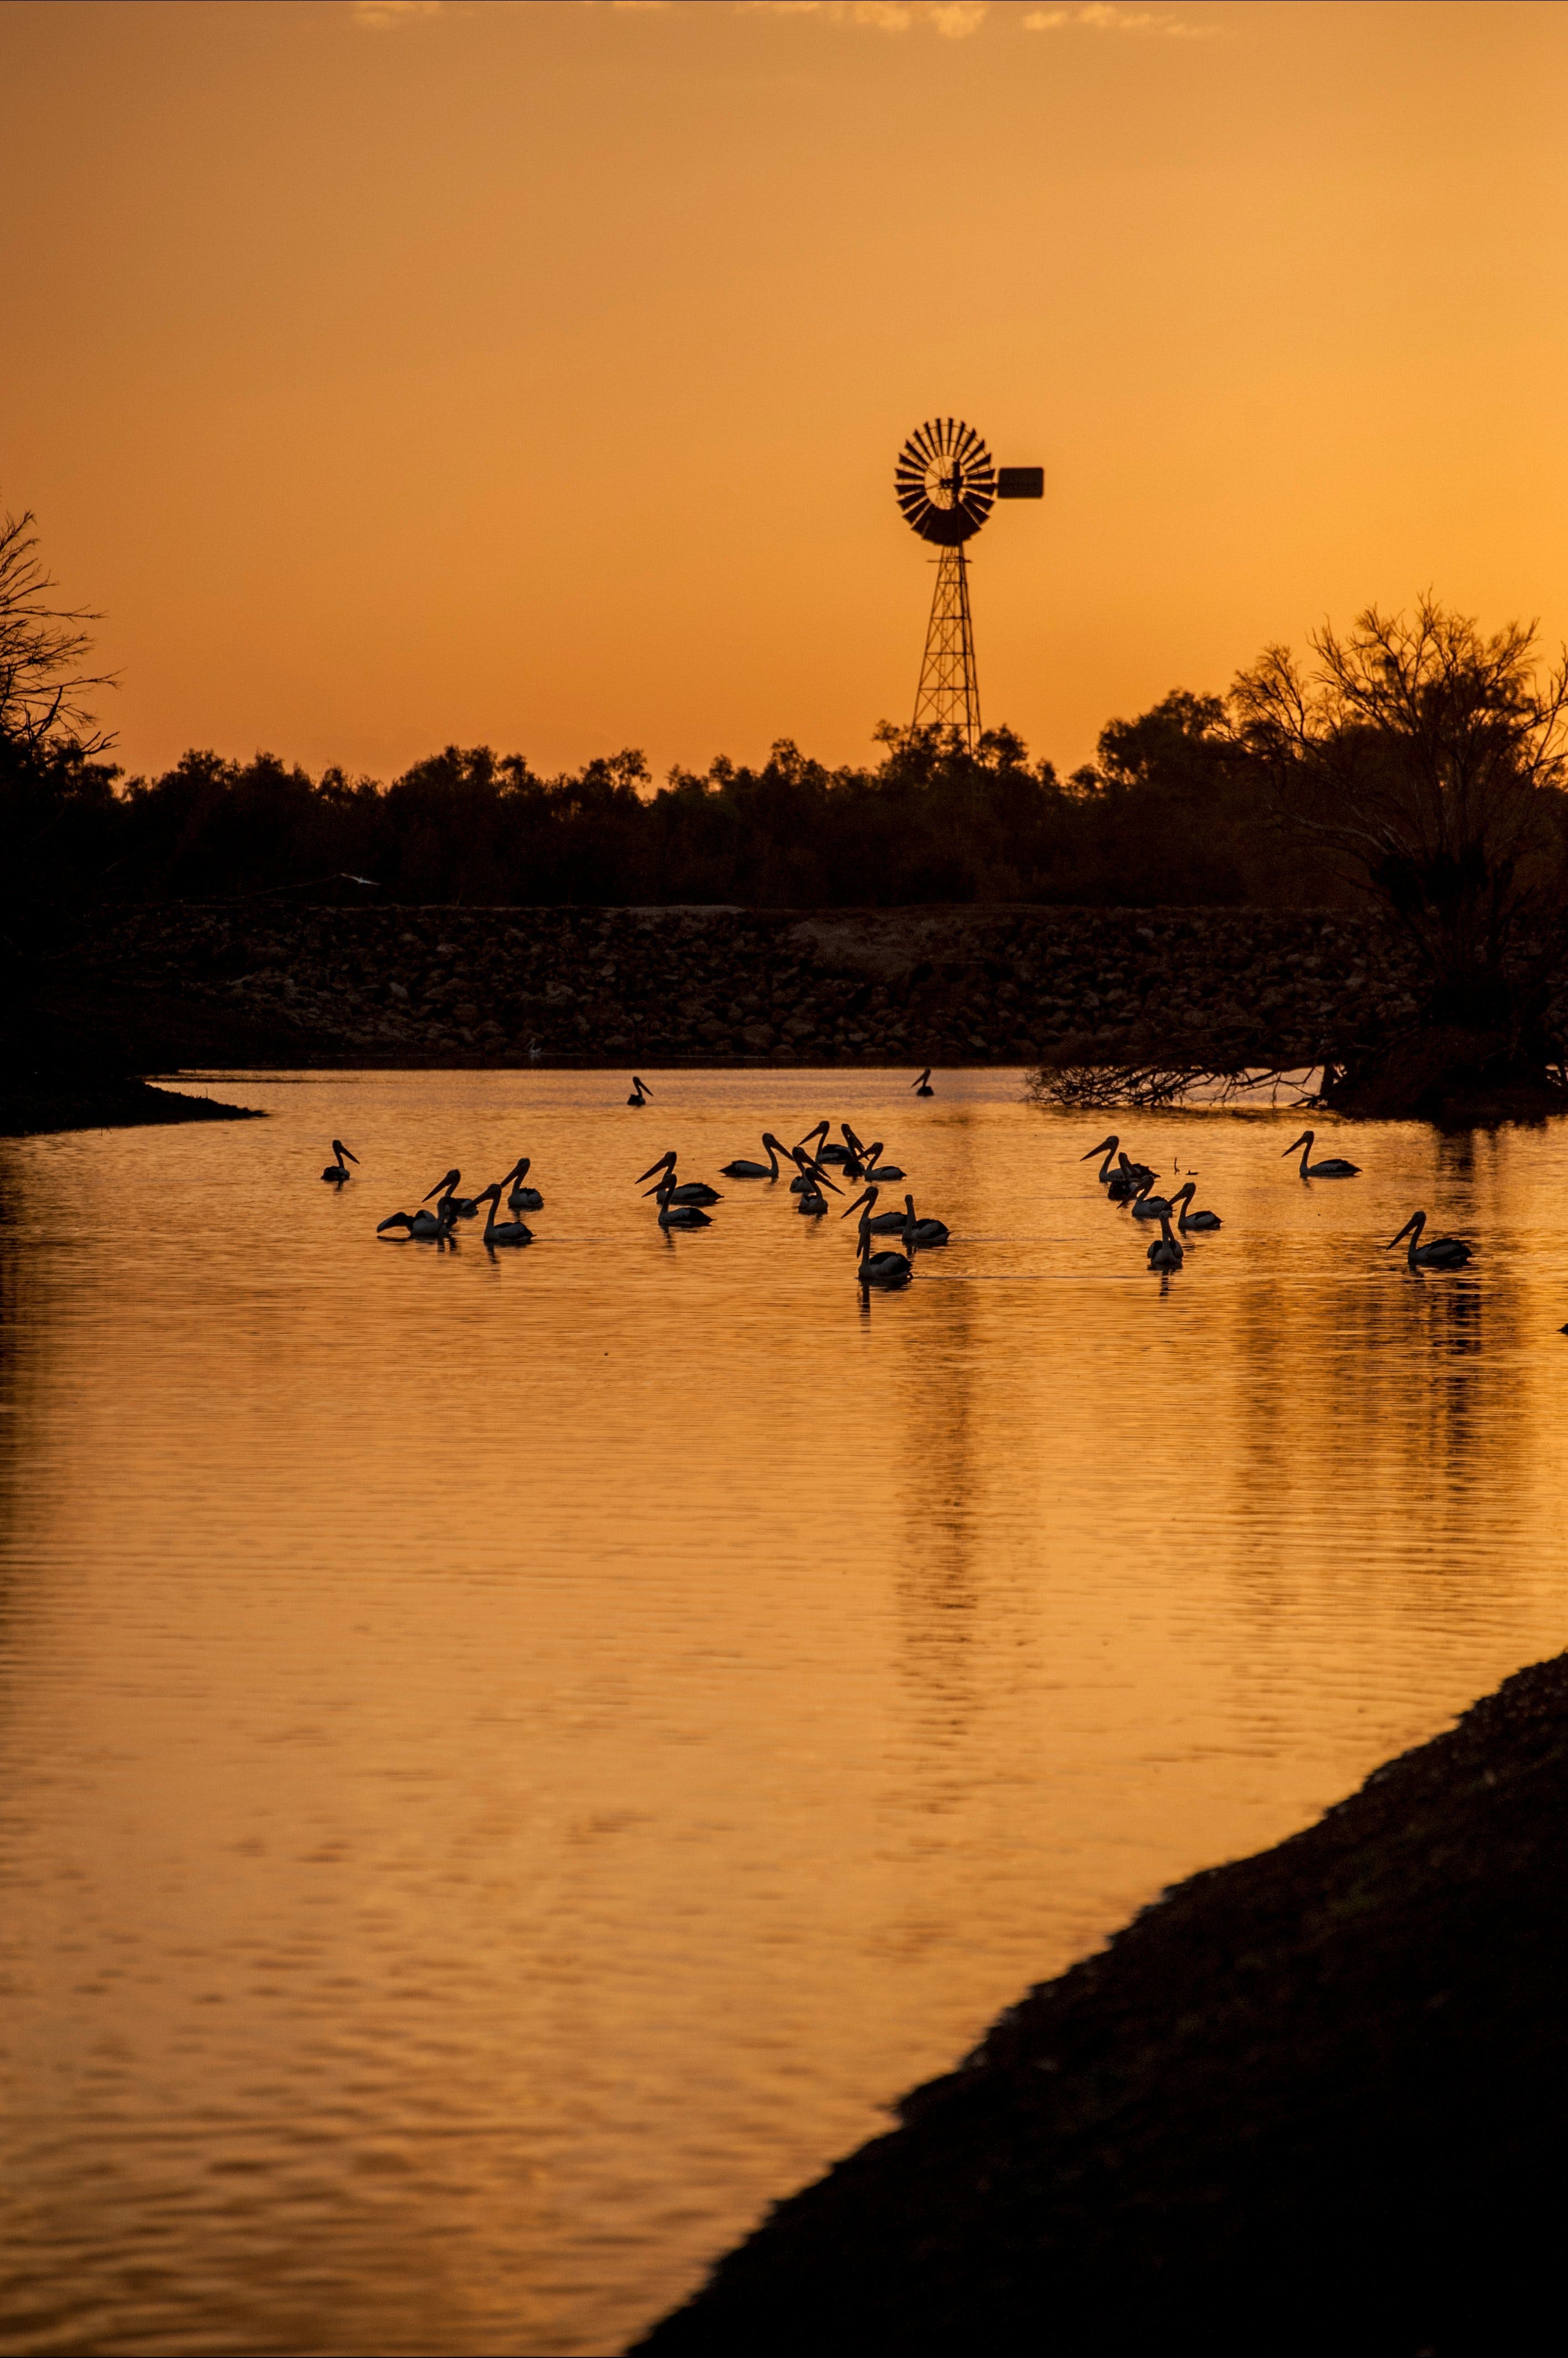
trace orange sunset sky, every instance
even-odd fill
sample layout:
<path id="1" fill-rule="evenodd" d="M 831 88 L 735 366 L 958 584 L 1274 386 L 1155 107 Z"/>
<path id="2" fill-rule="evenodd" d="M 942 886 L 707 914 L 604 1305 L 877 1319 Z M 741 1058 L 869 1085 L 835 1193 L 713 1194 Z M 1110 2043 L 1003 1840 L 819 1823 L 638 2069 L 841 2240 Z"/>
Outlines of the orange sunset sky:
<path id="1" fill-rule="evenodd" d="M 973 548 L 983 710 L 1065 766 L 1087 758 L 1101 724 L 1177 687 L 1218 688 L 1266 643 L 1428 587 L 1488 622 L 1538 614 L 1550 642 L 1568 634 L 1563 411 L 1568 346 L 1568 8 L 1553 5 L 568 5 L 368 0 L 171 5 L 0 5 L 8 346 L 0 382 L 0 501 L 36 508 L 62 595 L 105 609 L 100 649 L 124 683 L 104 707 L 131 772 L 163 766 L 190 744 L 389 774 L 445 741 L 490 742 L 550 771 L 633 743 L 655 766 L 758 756 L 785 733 L 830 762 L 868 758 L 873 724 L 911 711 L 932 572 L 891 496 L 896 446 L 922 417 L 951 411 L 979 426 L 999 462 L 1045 465 L 1044 503 L 1000 507 Z"/>

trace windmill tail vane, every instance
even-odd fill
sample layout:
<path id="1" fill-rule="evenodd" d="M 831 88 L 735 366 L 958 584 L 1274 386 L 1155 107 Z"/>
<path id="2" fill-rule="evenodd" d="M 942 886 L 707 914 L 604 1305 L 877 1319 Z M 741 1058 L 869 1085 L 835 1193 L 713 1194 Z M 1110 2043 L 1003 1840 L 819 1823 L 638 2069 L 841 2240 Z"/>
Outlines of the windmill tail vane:
<path id="1" fill-rule="evenodd" d="M 995 468 L 982 436 L 963 421 L 948 417 L 929 420 L 909 437 L 900 452 L 895 471 L 895 495 L 903 516 L 919 536 L 938 546 L 937 572 L 915 704 L 914 726 L 957 730 L 968 752 L 975 751 L 982 730 L 965 546 L 983 525 L 995 501 L 1043 497 L 1044 471 L 1039 467 Z"/>

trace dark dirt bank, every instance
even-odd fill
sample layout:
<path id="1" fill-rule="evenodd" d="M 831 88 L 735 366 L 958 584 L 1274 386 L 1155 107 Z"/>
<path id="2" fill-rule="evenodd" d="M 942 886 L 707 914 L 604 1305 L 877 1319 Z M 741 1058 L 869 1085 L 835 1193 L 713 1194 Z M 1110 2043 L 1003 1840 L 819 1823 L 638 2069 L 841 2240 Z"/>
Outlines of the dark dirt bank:
<path id="1" fill-rule="evenodd" d="M 899 2108 L 903 2124 L 787 2201 L 719 2269 L 708 2288 L 637 2346 L 652 2353 L 1050 2352 L 1357 2353 L 1499 2353 L 1545 2346 L 1539 2321 L 1557 2312 L 1568 2138 L 1568 1655 L 1519 1672 L 1446 1735 L 1386 1766 L 1313 1829 L 1259 1856 L 1194 1877 L 1140 1917 L 1107 1947 L 1004 2015 L 962 2070 L 915 2091 Z"/>
<path id="2" fill-rule="evenodd" d="M 81 1130 L 252 1118 L 249 1110 L 204 1096 L 150 1087 L 139 1074 L 206 1062 L 240 1062 L 237 1043 L 213 1039 L 201 1050 L 201 1011 L 176 1001 L 163 1009 L 160 1040 L 157 994 L 124 994 L 46 983 L 43 988 L 12 995 L 13 1022 L 0 1045 L 0 1138 Z"/>
<path id="3" fill-rule="evenodd" d="M 808 913 L 718 909 L 279 909 L 141 908 L 106 921 L 79 940 L 69 967 L 77 1011 L 96 1004 L 149 1070 L 198 1062 L 509 1065 L 533 1059 L 617 1063 L 758 1060 L 768 1063 L 1109 1061 L 1162 1055 L 1313 1065 L 1326 1043 L 1376 1035 L 1414 1013 L 1413 978 L 1401 951 L 1369 923 L 1337 913 L 963 907 Z"/>

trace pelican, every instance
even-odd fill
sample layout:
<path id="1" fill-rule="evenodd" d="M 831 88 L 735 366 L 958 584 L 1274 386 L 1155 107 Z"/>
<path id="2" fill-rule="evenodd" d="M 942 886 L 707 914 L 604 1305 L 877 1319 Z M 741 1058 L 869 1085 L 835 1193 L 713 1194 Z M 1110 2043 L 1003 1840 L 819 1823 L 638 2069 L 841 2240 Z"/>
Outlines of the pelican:
<path id="1" fill-rule="evenodd" d="M 1152 1194 L 1152 1176 L 1142 1180 L 1130 1205 L 1132 1217 L 1141 1219 L 1167 1219 L 1174 1209 L 1173 1203 L 1164 1197 Z"/>
<path id="2" fill-rule="evenodd" d="M 452 1223 L 444 1201 L 435 1213 L 420 1208 L 413 1213 L 396 1212 L 378 1224 L 377 1234 L 381 1235 L 401 1225 L 407 1233 L 404 1239 L 450 1240 Z"/>
<path id="3" fill-rule="evenodd" d="M 783 1151 L 797 1168 L 797 1176 L 790 1184 L 789 1192 L 801 1198 L 796 1210 L 805 1210 L 815 1202 L 824 1212 L 827 1207 L 821 1191 L 824 1186 L 834 1192 L 841 1192 L 824 1170 L 801 1147 Z"/>
<path id="4" fill-rule="evenodd" d="M 1150 1268 L 1162 1273 L 1177 1271 L 1182 1267 L 1184 1256 L 1183 1246 L 1172 1232 L 1168 1207 L 1160 1214 L 1162 1235 L 1148 1247 L 1147 1259 Z"/>
<path id="5" fill-rule="evenodd" d="M 771 1132 L 762 1133 L 762 1142 L 770 1156 L 766 1165 L 741 1156 L 721 1167 L 721 1174 L 734 1179 L 765 1178 L 775 1182 L 779 1174 L 779 1158 L 781 1154 L 788 1158 L 790 1151 L 783 1146 Z"/>
<path id="6" fill-rule="evenodd" d="M 657 1173 L 663 1173 L 670 1184 L 670 1200 L 680 1205 L 705 1205 L 721 1200 L 721 1194 L 704 1182 L 676 1183 L 676 1151 L 669 1150 L 635 1182 L 640 1185 Z M 648 1193 L 656 1194 L 660 1191 L 657 1185 Z"/>
<path id="7" fill-rule="evenodd" d="M 1343 1158 L 1332 1157 L 1314 1164 L 1308 1160 L 1315 1133 L 1310 1129 L 1284 1151 L 1281 1159 L 1287 1157 L 1299 1147 L 1303 1150 L 1299 1174 L 1303 1179 L 1344 1178 L 1359 1174 L 1361 1167 Z"/>
<path id="8" fill-rule="evenodd" d="M 544 1199 L 539 1190 L 524 1184 L 531 1163 L 531 1158 L 522 1156 L 501 1184 L 504 1185 L 509 1179 L 513 1184 L 506 1200 L 509 1208 L 515 1216 L 526 1211 L 536 1211 L 544 1208 Z"/>
<path id="9" fill-rule="evenodd" d="M 873 1184 L 866 1187 L 858 1202 L 865 1207 L 862 1217 L 862 1225 L 867 1226 L 872 1234 L 895 1234 L 903 1236 L 907 1221 L 907 1211 L 895 1211 L 875 1214 L 874 1207 L 879 1196 L 880 1190 Z"/>
<path id="10" fill-rule="evenodd" d="M 1219 1216 L 1208 1209 L 1195 1211 L 1190 1210 L 1191 1201 L 1196 1191 L 1195 1181 L 1189 1180 L 1172 1199 L 1173 1206 L 1179 1206 L 1178 1228 L 1183 1235 L 1191 1230 L 1205 1232 L 1217 1231 L 1223 1226 Z"/>
<path id="11" fill-rule="evenodd" d="M 349 1182 L 351 1175 L 345 1163 L 358 1163 L 358 1158 L 337 1139 L 331 1141 L 334 1162 L 324 1168 L 320 1175 L 324 1182 L 339 1186 Z"/>
<path id="12" fill-rule="evenodd" d="M 808 1177 L 806 1185 L 798 1195 L 795 1207 L 798 1216 L 818 1219 L 826 1216 L 829 1208 L 817 1183 L 816 1177 L 813 1175 Z"/>
<path id="13" fill-rule="evenodd" d="M 849 1150 L 844 1146 L 827 1139 L 828 1122 L 825 1120 L 814 1126 L 799 1142 L 802 1147 L 808 1146 L 813 1138 L 820 1141 L 815 1151 L 813 1159 L 818 1165 L 832 1164 L 838 1167 L 845 1164 L 849 1161 Z"/>
<path id="14" fill-rule="evenodd" d="M 1472 1249 L 1467 1243 L 1452 1237 L 1439 1237 L 1424 1244 L 1420 1239 L 1428 1217 L 1424 1210 L 1418 1210 L 1384 1249 L 1391 1249 L 1408 1236 L 1410 1239 L 1407 1259 L 1409 1268 L 1413 1271 L 1463 1268 L 1472 1259 Z"/>
<path id="15" fill-rule="evenodd" d="M 932 1067 L 927 1066 L 911 1086 L 914 1092 L 921 1097 L 932 1097 L 935 1093 L 930 1079 Z"/>
<path id="16" fill-rule="evenodd" d="M 633 1075 L 633 1090 L 625 1101 L 629 1107 L 643 1107 L 652 1094 L 646 1084 L 638 1076 Z"/>
<path id="17" fill-rule="evenodd" d="M 1113 1133 L 1080 1156 L 1079 1160 L 1089 1160 L 1103 1153 L 1104 1160 L 1097 1175 L 1098 1184 L 1105 1185 L 1108 1184 L 1111 1174 L 1111 1157 L 1115 1155 L 1119 1145 L 1119 1135 Z"/>
<path id="18" fill-rule="evenodd" d="M 478 1214 L 479 1199 L 460 1198 L 454 1192 L 461 1174 L 459 1169 L 453 1168 L 428 1192 L 423 1201 L 427 1203 L 432 1195 L 440 1195 L 442 1206 L 449 1206 L 450 1215 L 455 1217 L 470 1218 Z"/>
<path id="19" fill-rule="evenodd" d="M 862 1212 L 859 1227 L 859 1256 L 856 1279 L 862 1285 L 892 1290 L 906 1285 L 913 1276 L 913 1263 L 908 1252 L 871 1251 L 871 1208 L 877 1197 L 877 1189 L 871 1187 L 839 1217 L 848 1217 L 858 1209 Z"/>
<path id="20" fill-rule="evenodd" d="M 1157 1174 L 1147 1165 L 1133 1162 L 1122 1152 L 1118 1158 L 1118 1168 L 1110 1176 L 1107 1184 L 1108 1199 L 1114 1202 L 1128 1201 L 1138 1194 L 1141 1188 L 1152 1185 Z"/>
<path id="21" fill-rule="evenodd" d="M 946 1224 L 934 1217 L 916 1218 L 914 1195 L 906 1195 L 903 1236 L 906 1249 L 928 1249 L 946 1246 L 949 1240 L 950 1232 Z"/>
<path id="22" fill-rule="evenodd" d="M 673 1162 L 654 1191 L 659 1204 L 658 1218 L 661 1228 L 692 1229 L 712 1224 L 708 1214 L 693 1202 L 676 1200 Z"/>
<path id="23" fill-rule="evenodd" d="M 869 1176 L 869 1152 L 848 1122 L 842 1122 L 840 1128 L 846 1145 L 842 1157 L 842 1166 L 847 1176 L 858 1183 Z"/>
<path id="24" fill-rule="evenodd" d="M 482 1191 L 479 1200 L 490 1204 L 481 1240 L 489 1248 L 526 1246 L 534 1241 L 533 1232 L 519 1219 L 497 1223 L 496 1213 L 501 1200 L 503 1183 L 497 1182 Z"/>
<path id="25" fill-rule="evenodd" d="M 882 1151 L 882 1141 L 864 1150 L 866 1166 L 864 1174 L 867 1181 L 890 1184 L 902 1180 L 907 1175 L 902 1168 L 891 1164 L 879 1166 L 877 1160 Z"/>

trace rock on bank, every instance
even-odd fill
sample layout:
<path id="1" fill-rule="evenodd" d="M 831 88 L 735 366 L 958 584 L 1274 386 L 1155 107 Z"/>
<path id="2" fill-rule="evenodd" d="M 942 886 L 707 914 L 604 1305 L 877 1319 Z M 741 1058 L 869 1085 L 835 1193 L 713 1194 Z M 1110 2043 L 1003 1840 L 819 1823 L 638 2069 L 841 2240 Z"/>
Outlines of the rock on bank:
<path id="1" fill-rule="evenodd" d="M 135 1011 L 126 990 L 199 1003 L 208 1027 L 221 1019 L 279 1039 L 281 1055 L 297 1062 L 512 1064 L 540 1057 L 608 1061 L 1018 1063 L 1067 1054 L 1088 1062 L 1170 1053 L 1311 1065 L 1329 1040 L 1350 1041 L 1413 1014 L 1412 979 L 1400 948 L 1367 922 L 1340 913 L 966 907 L 803 913 L 727 909 L 280 908 L 138 907 L 99 922 L 73 961 L 78 984 L 112 996 L 116 1022 Z"/>
<path id="2" fill-rule="evenodd" d="M 1272 1851 L 1184 1883 L 1096 1954 L 1006 2014 L 964 2068 L 905 2099 L 902 2123 L 777 2210 L 698 2296 L 637 2346 L 658 2358 L 708 2353 L 1387 2353 L 1387 2358 L 1517 2353 L 1556 2345 L 1568 2136 L 1568 1656 L 1519 1673 L 1444 1736 L 1388 1765 L 1314 1828 Z"/>

